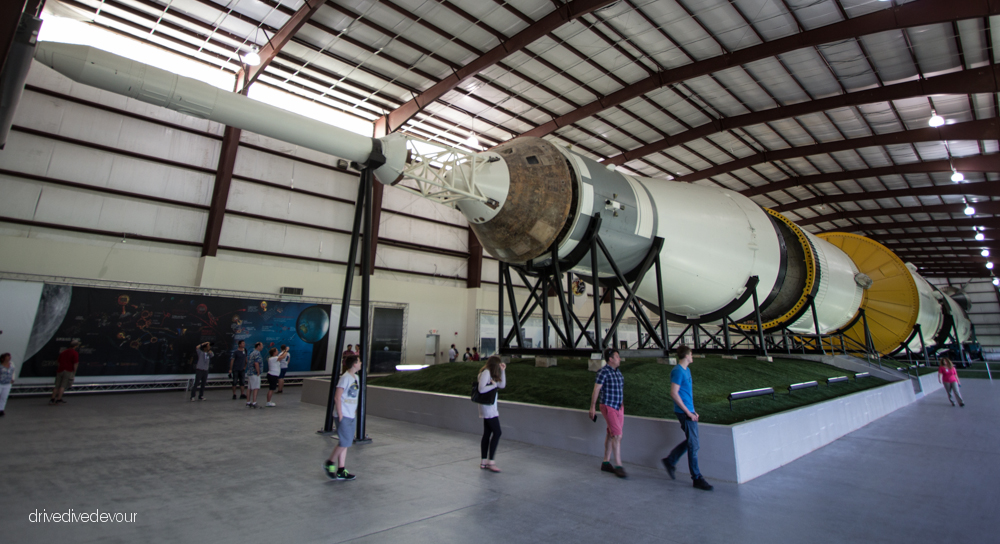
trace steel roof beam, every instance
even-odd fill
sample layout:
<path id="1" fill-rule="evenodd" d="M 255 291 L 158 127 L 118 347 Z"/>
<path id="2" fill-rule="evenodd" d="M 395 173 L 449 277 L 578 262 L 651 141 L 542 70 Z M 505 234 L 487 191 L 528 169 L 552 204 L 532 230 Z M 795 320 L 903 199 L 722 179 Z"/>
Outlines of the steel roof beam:
<path id="1" fill-rule="evenodd" d="M 714 119 L 710 122 L 610 158 L 604 163 L 618 165 L 723 131 L 766 123 L 834 109 L 939 94 L 1000 93 L 1000 66 L 994 66 L 961 71 L 924 79 L 798 103 L 726 118 Z"/>
<path id="2" fill-rule="evenodd" d="M 928 127 L 824 143 L 763 152 L 754 154 L 707 169 L 674 178 L 675 181 L 690 182 L 734 171 L 761 163 L 870 147 L 922 142 L 968 140 L 1000 140 L 1000 119 L 990 118 L 943 126 L 938 128 Z"/>
<path id="3" fill-rule="evenodd" d="M 818 184 L 880 176 L 935 172 L 950 172 L 952 166 L 962 172 L 1000 172 L 1000 153 L 991 155 L 954 158 L 950 164 L 948 160 L 930 161 L 859 170 L 852 170 L 792 178 L 769 183 L 740 192 L 745 196 L 754 196 L 796 187 L 800 187 Z"/>
<path id="4" fill-rule="evenodd" d="M 988 16 L 1000 14 L 1000 3 L 996 0 L 966 0 L 959 2 L 952 0 L 917 0 L 906 4 L 897 5 L 878 11 L 828 25 L 676 68 L 662 71 L 628 86 L 526 132 L 521 135 L 540 137 L 609 108 L 618 105 L 664 86 L 713 73 L 796 50 L 885 31 Z"/>
<path id="5" fill-rule="evenodd" d="M 776 206 L 770 208 L 780 213 L 809 207 L 844 202 L 852 202 L 922 196 L 962 195 L 993 196 L 1000 197 L 1000 183 L 986 181 L 975 183 L 950 183 L 945 185 L 859 193 L 849 193 L 833 195 L 826 195 Z M 870 177 L 863 174 L 866 170 L 853 171 L 855 178 Z"/>
<path id="6" fill-rule="evenodd" d="M 821 223 L 829 221 L 857 218 L 887 216 L 904 214 L 933 213 L 963 213 L 967 204 L 944 204 L 942 205 L 869 209 L 846 211 L 820 215 L 795 221 L 796 225 L 803 226 Z M 1000 214 L 1000 201 L 986 201 L 973 203 L 978 214 Z"/>
<path id="7" fill-rule="evenodd" d="M 541 19 L 454 72 L 387 115 L 377 120 L 375 124 L 381 124 L 382 128 L 378 132 L 391 133 L 400 127 L 425 107 L 456 87 L 466 80 L 477 75 L 481 71 L 529 45 L 565 24 L 612 3 L 616 0 L 575 0 L 557 8 Z"/>
<path id="8" fill-rule="evenodd" d="M 928 240 L 934 238 L 961 238 L 964 240 L 956 241 L 928 242 L 913 242 L 913 244 L 920 244 L 924 243 L 931 244 L 980 244 L 991 243 L 993 239 L 986 239 L 981 242 L 975 241 L 973 232 L 970 228 L 969 230 L 944 232 L 923 233 L 903 233 L 895 234 L 891 233 L 883 234 L 866 234 L 865 236 L 884 244 L 889 241 L 908 240 Z"/>
<path id="9" fill-rule="evenodd" d="M 1000 229 L 1000 218 L 992 217 L 988 218 L 973 218 L 942 220 L 895 222 L 886 224 L 870 223 L 851 225 L 824 230 L 814 234 L 829 232 L 843 232 L 874 231 L 896 229 L 903 229 L 937 227 L 971 228 L 977 226 L 989 229 Z M 927 237 L 933 237 L 937 233 L 922 233 Z"/>
<path id="10" fill-rule="evenodd" d="M 320 7 L 325 4 L 326 0 L 306 0 L 303 4 L 277 32 L 259 51 L 260 63 L 256 66 L 250 66 L 244 65 L 237 74 L 235 92 L 242 93 L 254 82 L 281 50 L 305 24 Z"/>

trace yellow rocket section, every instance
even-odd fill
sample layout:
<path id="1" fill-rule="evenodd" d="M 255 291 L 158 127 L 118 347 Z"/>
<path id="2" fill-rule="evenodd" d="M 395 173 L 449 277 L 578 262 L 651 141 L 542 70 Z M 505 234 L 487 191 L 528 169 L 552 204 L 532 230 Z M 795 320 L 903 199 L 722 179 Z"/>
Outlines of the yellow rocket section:
<path id="1" fill-rule="evenodd" d="M 860 272 L 870 277 L 874 284 L 866 291 L 860 307 L 865 311 L 874 349 L 882 355 L 887 355 L 907 341 L 916 323 L 920 306 L 918 290 L 912 275 L 903 262 L 892 251 L 875 241 L 865 237 L 849 233 L 832 232 L 816 235 L 845 252 L 857 266 Z M 843 335 L 865 346 L 863 320 L 859 320 Z"/>

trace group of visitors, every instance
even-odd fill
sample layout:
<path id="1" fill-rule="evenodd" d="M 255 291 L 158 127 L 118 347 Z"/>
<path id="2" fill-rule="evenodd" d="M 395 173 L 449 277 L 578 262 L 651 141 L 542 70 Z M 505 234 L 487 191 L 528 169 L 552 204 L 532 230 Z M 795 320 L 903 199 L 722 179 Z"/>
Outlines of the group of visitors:
<path id="1" fill-rule="evenodd" d="M 237 400 L 237 390 L 239 390 L 239 399 L 247 399 L 246 406 L 250 408 L 258 408 L 257 399 L 261 384 L 261 376 L 265 371 L 264 362 L 262 354 L 263 342 L 257 342 L 254 346 L 254 350 L 247 353 L 244 340 L 240 340 L 230 359 L 229 375 L 232 380 L 232 399 Z M 281 344 L 280 349 L 273 347 L 268 352 L 266 375 L 268 383 L 268 389 L 266 407 L 275 407 L 273 400 L 273 395 L 283 393 L 284 380 L 290 361 L 289 347 Z M 193 388 L 191 400 L 195 400 Z M 203 395 L 199 400 L 204 400 Z"/>
<path id="2" fill-rule="evenodd" d="M 612 348 L 605 351 L 604 356 L 606 363 L 597 373 L 590 403 L 589 415 L 595 422 L 598 410 L 606 421 L 607 428 L 604 444 L 604 457 L 599 470 L 612 473 L 621 478 L 628 477 L 621 460 L 621 444 L 624 420 L 624 377 L 620 369 L 621 358 L 618 350 Z M 697 456 L 699 448 L 698 425 L 699 416 L 694 407 L 693 396 L 693 383 L 689 367 L 693 360 L 692 351 L 686 346 L 680 346 L 677 351 L 677 365 L 671 372 L 671 387 L 670 394 L 674 404 L 674 411 L 685 435 L 685 440 L 679 444 L 661 461 L 671 479 L 676 479 L 676 466 L 682 456 L 687 454 L 689 469 L 695 489 L 712 490 L 713 486 L 706 481 L 699 470 Z M 502 434 L 497 406 L 498 396 L 493 398 L 492 404 L 479 404 L 479 413 L 484 429 L 481 441 L 481 469 L 496 473 L 501 472 L 495 461 L 495 455 L 499 439 Z M 506 387 L 506 366 L 499 357 L 494 355 L 488 358 L 478 375 L 477 389 L 481 396 Z"/>

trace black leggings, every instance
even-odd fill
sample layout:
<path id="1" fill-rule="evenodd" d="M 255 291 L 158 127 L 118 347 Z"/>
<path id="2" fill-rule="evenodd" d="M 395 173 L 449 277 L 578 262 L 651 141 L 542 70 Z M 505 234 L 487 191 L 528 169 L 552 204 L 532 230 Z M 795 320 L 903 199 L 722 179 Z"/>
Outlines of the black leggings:
<path id="1" fill-rule="evenodd" d="M 484 419 L 484 432 L 481 444 L 481 449 L 482 459 L 486 459 L 493 460 L 498 444 L 500 438 L 502 433 L 498 416 L 492 418 Z"/>

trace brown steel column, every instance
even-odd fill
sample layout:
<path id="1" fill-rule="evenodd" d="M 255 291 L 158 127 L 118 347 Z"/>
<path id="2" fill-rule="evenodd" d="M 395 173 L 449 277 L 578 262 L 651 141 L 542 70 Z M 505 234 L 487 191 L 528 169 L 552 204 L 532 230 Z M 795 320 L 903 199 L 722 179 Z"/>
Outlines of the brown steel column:
<path id="1" fill-rule="evenodd" d="M 25 7 L 27 0 L 7 0 L 0 3 L 0 72 L 1 74 L 13 44 L 15 35 Z"/>
<path id="2" fill-rule="evenodd" d="M 231 184 L 234 167 L 240 140 L 241 129 L 227 126 L 224 133 L 213 189 L 213 192 L 202 251 L 202 256 L 217 256 L 222 227 Z"/>
<path id="3" fill-rule="evenodd" d="M 481 243 L 470 227 L 468 230 L 468 245 L 469 253 L 467 271 L 467 288 L 471 289 L 480 287 L 481 283 L 483 256 L 483 248 Z"/>
<path id="4" fill-rule="evenodd" d="M 370 274 L 374 274 L 376 259 L 376 253 L 378 242 L 379 227 L 381 216 L 384 186 L 381 182 L 373 182 L 372 193 L 372 217 L 371 226 L 372 232 L 370 238 L 370 257 L 371 261 Z"/>

